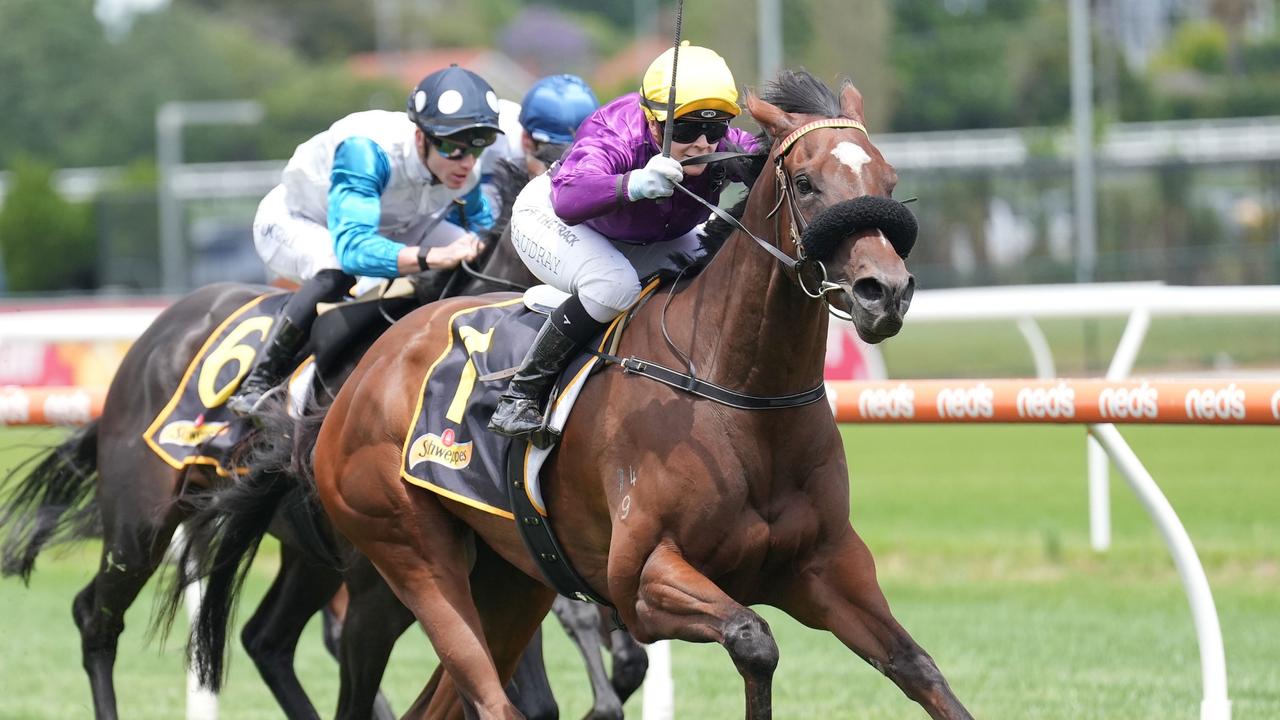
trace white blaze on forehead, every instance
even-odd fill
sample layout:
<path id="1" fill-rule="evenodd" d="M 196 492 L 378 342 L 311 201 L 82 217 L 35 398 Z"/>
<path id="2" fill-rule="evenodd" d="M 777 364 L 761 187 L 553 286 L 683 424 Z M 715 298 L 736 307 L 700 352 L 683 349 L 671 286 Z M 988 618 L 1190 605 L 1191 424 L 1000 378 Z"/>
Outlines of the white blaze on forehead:
<path id="1" fill-rule="evenodd" d="M 842 141 L 831 152 L 839 162 L 850 168 L 854 176 L 859 176 L 864 165 L 870 162 L 871 158 L 862 147 L 852 141 Z"/>

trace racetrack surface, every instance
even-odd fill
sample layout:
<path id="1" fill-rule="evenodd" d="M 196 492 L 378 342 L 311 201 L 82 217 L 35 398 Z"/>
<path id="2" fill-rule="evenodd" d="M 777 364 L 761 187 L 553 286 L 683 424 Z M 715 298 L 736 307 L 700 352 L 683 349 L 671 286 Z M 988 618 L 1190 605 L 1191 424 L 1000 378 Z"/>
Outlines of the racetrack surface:
<path id="1" fill-rule="evenodd" d="M 844 427 L 851 472 L 852 518 L 877 558 L 882 584 L 899 619 L 927 649 L 975 716 L 985 718 L 1198 718 L 1201 692 L 1198 653 L 1189 612 L 1175 569 L 1153 526 L 1119 476 L 1112 475 L 1114 549 L 1100 556 L 1089 549 L 1084 466 L 1084 430 L 1079 427 Z M 1121 428 L 1180 515 L 1205 564 L 1222 622 L 1235 720 L 1280 717 L 1280 538 L 1280 448 L 1274 428 Z M 43 554 L 29 589 L 11 578 L 0 582 L 0 667 L 3 671 L 0 718 L 88 718 L 91 709 L 69 605 L 96 562 L 95 544 Z M 833 640 L 761 607 L 778 640 L 782 659 L 775 678 L 775 717 L 924 718 L 894 686 Z M 179 636 L 162 653 L 144 643 L 150 587 L 129 614 L 116 668 L 122 718 L 180 717 L 185 689 Z M 674 646 L 677 718 L 741 717 L 742 682 L 719 646 Z M 564 717 L 581 716 L 590 701 L 580 658 L 551 619 L 547 626 L 549 667 Z M 423 634 L 413 630 L 398 645 L 384 685 L 397 709 L 405 707 L 435 666 Z M 221 709 L 225 718 L 278 718 L 279 712 L 244 654 L 237 651 Z M 299 650 L 300 674 L 325 717 L 336 700 L 336 667 L 320 646 L 318 623 L 312 623 Z M 56 438 L 50 431 L 0 430 L 0 470 L 26 453 L 13 445 Z M 262 596 L 276 561 L 275 544 L 268 543 L 249 580 L 248 604 Z M 629 716 L 640 717 L 638 698 L 627 705 Z"/>

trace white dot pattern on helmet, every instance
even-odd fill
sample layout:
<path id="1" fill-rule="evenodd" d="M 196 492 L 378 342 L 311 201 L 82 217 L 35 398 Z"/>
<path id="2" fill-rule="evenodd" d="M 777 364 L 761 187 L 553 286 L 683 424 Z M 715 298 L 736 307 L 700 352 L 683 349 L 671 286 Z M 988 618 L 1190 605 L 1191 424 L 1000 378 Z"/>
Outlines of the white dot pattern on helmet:
<path id="1" fill-rule="evenodd" d="M 437 107 L 439 112 L 446 115 L 450 115 L 455 113 L 463 106 L 463 96 L 459 91 L 451 89 L 442 93 L 437 100 Z"/>
<path id="2" fill-rule="evenodd" d="M 422 112 L 426 106 L 427 96 L 425 92 L 419 89 L 414 96 L 414 105 L 417 112 Z"/>
<path id="3" fill-rule="evenodd" d="M 486 100 L 492 111 L 496 113 L 499 112 L 498 98 L 494 92 L 491 90 L 486 92 Z"/>

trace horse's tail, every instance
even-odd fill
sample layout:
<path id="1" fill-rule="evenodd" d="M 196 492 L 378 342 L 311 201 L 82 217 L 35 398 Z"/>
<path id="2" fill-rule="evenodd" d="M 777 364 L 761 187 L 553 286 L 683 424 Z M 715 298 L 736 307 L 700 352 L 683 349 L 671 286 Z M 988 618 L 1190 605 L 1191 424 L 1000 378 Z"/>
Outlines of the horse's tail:
<path id="1" fill-rule="evenodd" d="M 316 503 L 310 469 L 310 457 L 323 415 L 323 407 L 311 407 L 300 421 L 288 416 L 287 398 L 258 414 L 262 427 L 231 452 L 237 467 L 247 467 L 251 470 L 223 488 L 196 496 L 193 502 L 194 511 L 184 524 L 187 543 L 172 575 L 167 578 L 154 627 L 162 636 L 167 633 L 183 601 L 184 586 L 204 578 L 206 585 L 198 616 L 191 630 L 187 659 L 195 667 L 202 685 L 219 691 L 225 676 L 228 633 L 244 581 L 262 539 L 280 512 L 288 522 L 296 524 L 297 509 L 305 512 L 308 518 L 321 511 Z"/>
<path id="2" fill-rule="evenodd" d="M 65 442 L 34 455 L 13 468 L 0 484 L 0 498 L 6 498 L 0 510 L 0 534 L 4 535 L 0 548 L 0 574 L 6 576 L 17 575 L 28 583 L 38 554 L 46 544 L 86 539 L 101 534 L 101 516 L 96 496 L 98 419 L 75 431 Z"/>

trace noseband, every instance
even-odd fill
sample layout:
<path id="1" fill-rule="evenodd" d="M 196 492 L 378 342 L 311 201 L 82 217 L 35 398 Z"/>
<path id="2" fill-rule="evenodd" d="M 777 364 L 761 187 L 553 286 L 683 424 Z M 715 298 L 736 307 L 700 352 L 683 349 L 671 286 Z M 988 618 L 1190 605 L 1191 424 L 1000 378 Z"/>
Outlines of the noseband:
<path id="1" fill-rule="evenodd" d="M 840 240 L 862 230 L 877 229 L 884 233 L 899 256 L 905 259 L 914 244 L 917 233 L 917 224 L 913 215 L 902 203 L 890 198 L 866 195 L 840 202 L 821 211 L 812 224 L 807 222 L 797 204 L 790 175 L 785 168 L 785 159 L 800 138 L 811 131 L 823 128 L 855 128 L 870 138 L 865 126 L 860 121 L 844 118 L 818 120 L 797 128 L 782 141 L 775 157 L 774 167 L 778 190 L 778 202 L 766 217 L 774 217 L 785 200 L 788 209 L 790 236 L 798 256 L 793 265 L 801 289 L 809 298 L 820 299 L 832 292 L 845 292 L 845 287 L 829 281 L 824 261 L 830 258 Z M 817 278 L 817 288 L 811 289 L 804 279 L 810 275 Z"/>
<path id="2" fill-rule="evenodd" d="M 795 274 L 802 291 L 811 298 L 824 300 L 827 293 L 846 289 L 829 281 L 821 259 L 831 253 L 839 240 L 860 229 L 877 228 L 889 235 L 896 251 L 905 258 L 915 240 L 916 226 L 913 215 L 902 204 L 887 198 L 864 196 L 839 203 L 820 212 L 812 225 L 806 224 L 795 203 L 788 174 L 783 167 L 786 156 L 797 140 L 809 131 L 825 127 L 866 129 L 861 123 L 851 119 L 826 119 L 803 125 L 786 137 L 775 157 L 775 172 L 779 186 L 779 201 L 766 217 L 774 217 L 785 199 L 792 219 L 790 230 L 799 258 L 792 258 L 776 246 L 755 235 L 736 218 L 710 203 L 679 183 L 674 186 L 752 239 Z M 773 397 L 751 396 L 712 384 L 697 377 L 691 360 L 672 344 L 673 349 L 686 361 L 688 372 L 684 373 L 635 357 L 623 358 L 599 351 L 587 350 L 606 362 L 618 364 L 627 373 L 639 374 L 670 386 L 731 407 L 756 410 L 799 407 L 818 401 L 826 396 L 824 383 L 802 393 Z M 736 152 L 716 152 L 682 161 L 684 165 L 703 164 L 743 156 Z M 807 287 L 805 277 L 811 266 L 820 279 L 816 291 Z M 853 317 L 837 311 L 827 302 L 828 311 L 847 320 Z"/>

